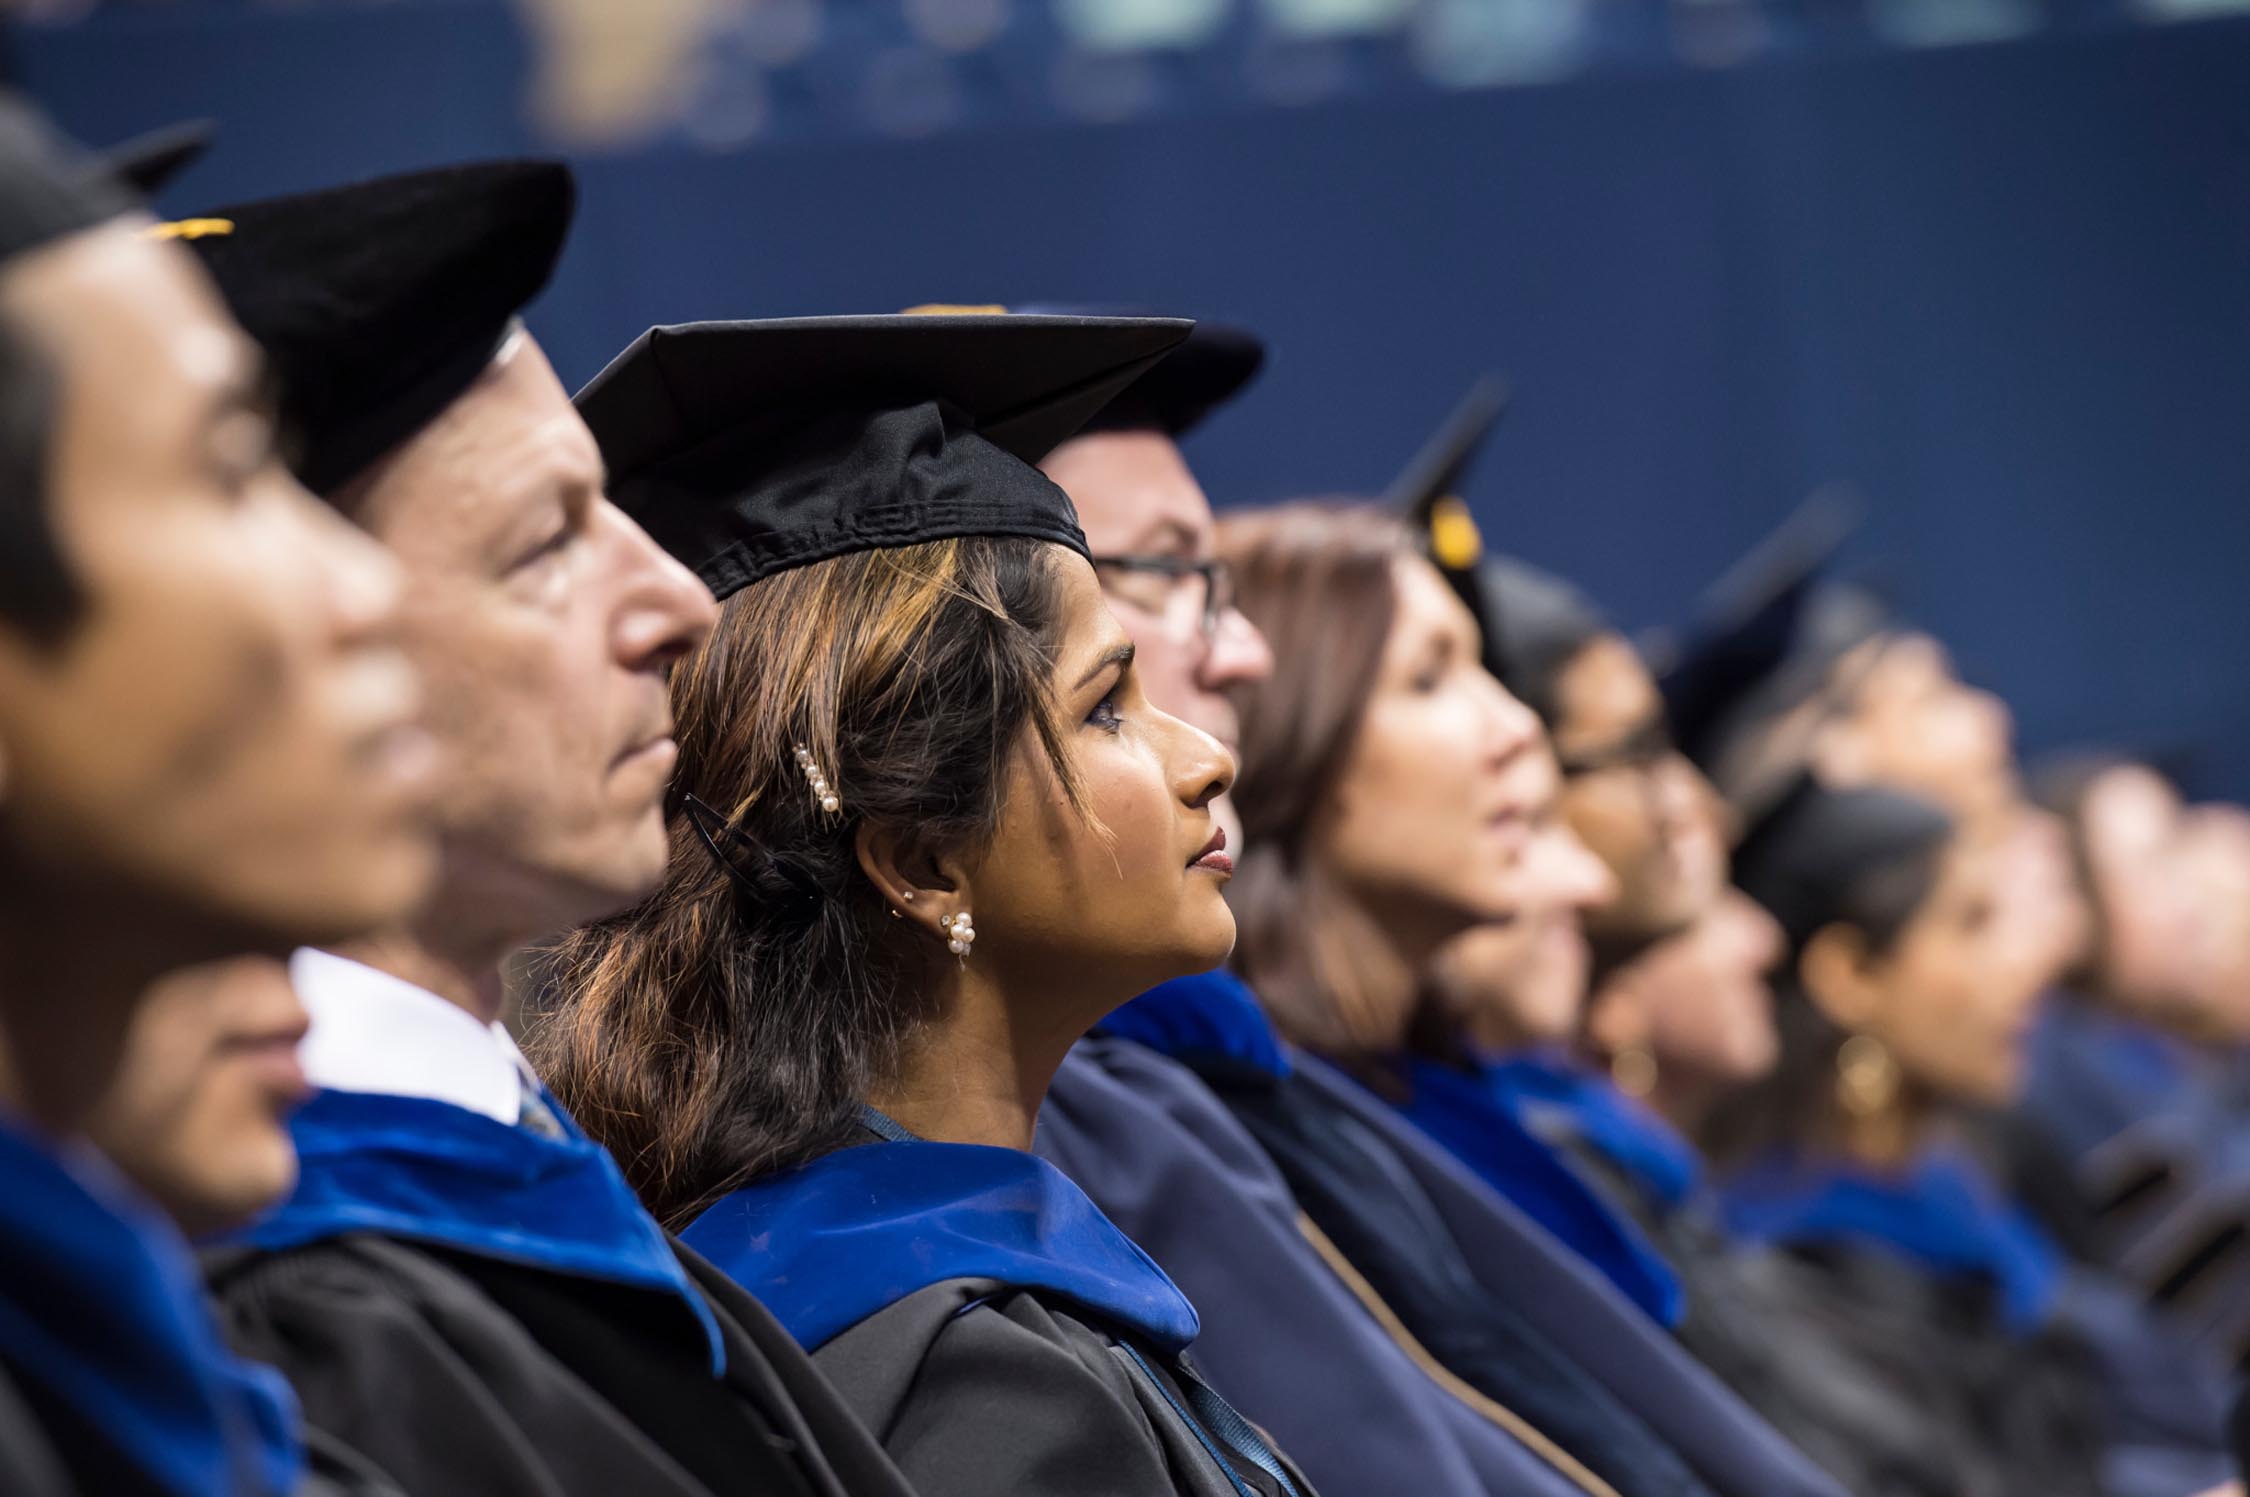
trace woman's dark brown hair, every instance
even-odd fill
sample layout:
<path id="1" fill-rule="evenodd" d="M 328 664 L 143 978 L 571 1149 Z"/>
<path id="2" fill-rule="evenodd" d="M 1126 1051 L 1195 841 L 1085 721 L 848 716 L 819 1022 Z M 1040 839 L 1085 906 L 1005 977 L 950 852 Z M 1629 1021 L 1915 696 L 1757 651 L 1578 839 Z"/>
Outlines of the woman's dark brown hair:
<path id="1" fill-rule="evenodd" d="M 1287 1038 L 1317 1053 L 1344 1056 L 1397 1044 L 1355 999 L 1326 945 L 1324 914 L 1338 899 L 1307 847 L 1355 745 L 1396 613 L 1396 562 L 1410 551 L 1407 531 L 1387 512 L 1373 505 L 1299 502 L 1221 517 L 1217 549 L 1234 573 L 1239 607 L 1273 642 L 1274 674 L 1235 693 L 1240 720 L 1239 772 L 1234 795 L 1245 835 L 1229 897 L 1240 931 L 1233 960 Z"/>
<path id="2" fill-rule="evenodd" d="M 1030 540 L 971 537 L 855 554 L 778 574 L 729 596 L 713 636 L 671 676 L 680 763 L 671 798 L 669 867 L 658 890 L 634 910 L 571 934 L 544 962 L 526 1049 L 585 1129 L 610 1148 L 652 1212 L 675 1227 L 745 1180 L 817 1156 L 845 1137 L 869 1088 L 893 1070 L 930 996 L 943 947 L 918 926 L 896 919 L 856 862 L 855 835 L 862 822 L 894 830 L 922 850 L 976 848 L 988 843 L 1026 731 L 1036 738 L 1073 804 L 1079 800 L 1049 691 L 1060 624 L 1059 584 L 1051 546 Z M 795 756 L 802 744 L 842 802 L 835 813 L 822 811 Z"/>
<path id="3" fill-rule="evenodd" d="M 1768 1150 L 1821 1140 L 1834 1130 L 1839 1052 L 1848 1036 L 1808 997 L 1800 974 L 1805 950 L 1822 930 L 1838 924 L 1857 932 L 1870 956 L 1892 953 L 1938 887 L 1956 826 L 1946 813 L 1914 798 L 1879 789 L 1819 790 L 1806 780 L 1745 839 L 1734 860 L 1737 883 L 1777 919 L 1787 940 L 1787 958 L 1774 984 L 1779 1059 L 1765 1077 L 1728 1095 L 1706 1122 L 1700 1142 L 1713 1157 L 1729 1164 L 1749 1160 Z"/>

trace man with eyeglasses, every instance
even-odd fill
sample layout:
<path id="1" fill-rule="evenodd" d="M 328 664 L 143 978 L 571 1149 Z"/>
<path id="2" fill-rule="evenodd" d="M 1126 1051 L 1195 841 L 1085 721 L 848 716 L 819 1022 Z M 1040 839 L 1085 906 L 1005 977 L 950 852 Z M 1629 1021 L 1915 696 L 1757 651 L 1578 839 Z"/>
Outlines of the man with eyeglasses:
<path id="1" fill-rule="evenodd" d="M 1036 1146 L 1158 1259 L 1204 1311 L 1197 1360 L 1230 1400 L 1285 1444 L 1326 1497 L 1386 1497 L 1393 1492 L 1560 1494 L 1580 1491 L 1541 1433 L 1453 1379 L 1379 1316 L 1303 1232 L 1301 1208 L 1271 1161 L 1192 1069 L 1137 1040 L 1121 1015 L 1118 1030 L 1080 1043 L 1050 1087 Z M 1264 357 L 1261 344 L 1246 332 L 1207 323 L 1042 467 L 1075 501 L 1109 605 L 1134 638 L 1149 698 L 1158 706 L 1233 744 L 1238 730 L 1227 688 L 1265 677 L 1273 658 L 1257 628 L 1232 607 L 1229 577 L 1213 556 L 1213 514 L 1177 446 L 1180 435 L 1249 382 Z M 1212 1006 L 1209 1040 L 1223 1042 L 1224 1007 Z M 1222 823 L 1239 846 L 1239 826 L 1227 812 Z"/>
<path id="2" fill-rule="evenodd" d="M 1138 648 L 1136 663 L 1151 701 L 1235 749 L 1239 731 L 1228 688 L 1262 679 L 1272 671 L 1272 654 L 1260 632 L 1232 604 L 1232 589 L 1223 564 L 1213 557 L 1213 510 L 1177 444 L 1186 433 L 1247 385 L 1264 362 L 1264 345 L 1242 329 L 1202 321 L 1188 340 L 1079 434 L 1047 457 L 1041 469 L 1070 495 L 1079 512 L 1106 599 Z M 1239 827 L 1229 806 L 1214 809 L 1231 842 L 1239 842 Z M 1017 311 L 1093 314 L 1098 308 L 1038 306 Z"/>
<path id="3" fill-rule="evenodd" d="M 1511 558 L 1490 557 L 1480 563 L 1490 603 L 1498 614 L 1487 650 L 1497 675 L 1546 722 L 1564 775 L 1563 813 L 1575 833 L 1608 865 L 1620 884 L 1617 899 L 1587 915 L 1586 926 L 1600 969 L 1611 970 L 1666 937 L 1683 931 L 1714 905 L 1729 880 L 1723 815 L 1708 782 L 1672 742 L 1657 681 L 1637 649 L 1582 593 L 1562 580 Z"/>

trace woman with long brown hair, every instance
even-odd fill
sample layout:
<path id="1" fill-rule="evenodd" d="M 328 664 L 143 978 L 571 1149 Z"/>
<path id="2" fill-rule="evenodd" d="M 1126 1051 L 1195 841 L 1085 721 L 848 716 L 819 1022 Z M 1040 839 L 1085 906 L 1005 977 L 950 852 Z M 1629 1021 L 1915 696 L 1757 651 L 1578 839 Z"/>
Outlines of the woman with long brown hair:
<path id="1" fill-rule="evenodd" d="M 1138 1000 L 1104 1027 L 1169 1054 L 1197 1072 L 1282 1170 L 1324 1250 L 1415 1346 L 1453 1377 L 1537 1428 L 1589 1492 L 1766 1494 L 1831 1492 L 1822 1476 L 1685 1354 L 1659 1322 L 1671 1277 L 1613 1212 L 1521 1128 L 1509 1201 L 1398 1114 L 1392 1104 L 1409 1073 L 1426 982 L 1439 951 L 1461 933 L 1566 894 L 1542 849 L 1555 834 L 1556 769 L 1535 718 L 1484 670 L 1479 624 L 1394 517 L 1370 505 L 1306 504 L 1222 516 L 1218 541 L 1245 611 L 1275 645 L 1274 677 L 1241 690 L 1243 772 L 1234 791 L 1245 825 L 1231 897 L 1242 932 L 1231 975 L 1171 984 Z"/>
<path id="2" fill-rule="evenodd" d="M 1523 916 L 1571 880 L 1547 848 L 1562 838 L 1559 773 L 1538 719 L 1487 671 L 1476 616 L 1387 518 L 1349 509 L 1294 506 L 1227 519 L 1221 549 L 1235 568 L 1245 611 L 1277 640 L 1303 642 L 1278 654 L 1274 676 L 1241 693 L 1244 837 L 1232 899 L 1243 931 L 1234 961 L 1286 1038 L 1356 1074 L 1427 1126 L 1439 1116 L 1480 1145 L 1463 1160 L 1662 1320 L 1677 1319 L 1679 1288 L 1651 1247 L 1536 1140 L 1514 1129 L 1446 1061 L 1460 1045 L 1433 999 L 1438 962 L 1463 933 Z M 1329 600 L 1356 592 L 1369 602 L 1354 615 Z"/>
<path id="3" fill-rule="evenodd" d="M 649 333 L 579 397 L 623 505 L 708 582 L 724 605 L 717 631 L 671 678 L 680 752 L 670 866 L 661 889 L 637 911 L 578 933 L 556 954 L 550 1005 L 531 1038 L 545 1075 L 591 1131 L 604 1138 L 658 1215 L 773 1311 L 810 1350 L 922 1492 L 1300 1497 L 1302 1479 L 1181 1360 L 1198 1324 L 1188 1301 L 1064 1176 L 1027 1152 L 1046 1084 L 1076 1038 L 1140 989 L 1223 961 L 1235 934 L 1221 890 L 1231 869 L 1209 807 L 1233 776 L 1223 747 L 1147 705 L 1067 498 L 1030 465 L 1187 331 L 1168 320 L 949 315 L 692 325 Z"/>

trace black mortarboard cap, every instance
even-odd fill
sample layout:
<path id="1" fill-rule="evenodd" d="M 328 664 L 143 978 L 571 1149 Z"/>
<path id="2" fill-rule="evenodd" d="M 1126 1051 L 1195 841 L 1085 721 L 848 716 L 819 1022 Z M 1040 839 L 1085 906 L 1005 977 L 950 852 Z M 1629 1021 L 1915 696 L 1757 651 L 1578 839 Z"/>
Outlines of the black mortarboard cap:
<path id="1" fill-rule="evenodd" d="M 1460 491 L 1467 471 L 1508 407 L 1509 393 L 1504 383 L 1490 375 L 1477 381 L 1386 490 L 1385 503 L 1403 520 L 1420 546 L 1476 618 L 1483 635 L 1487 667 L 1496 675 L 1502 675 L 1497 609 L 1483 572 L 1484 546 L 1480 530 Z"/>
<path id="2" fill-rule="evenodd" d="M 1587 595 L 1560 577 L 1510 556 L 1492 555 L 1479 562 L 1476 575 L 1493 622 L 1487 624 L 1486 645 L 1488 667 L 1508 689 L 1553 727 L 1559 712 L 1559 682 L 1562 671 L 1593 638 L 1614 631 L 1615 625 Z"/>
<path id="3" fill-rule="evenodd" d="M 1930 860 L 1952 836 L 1953 824 L 1943 811 L 1924 801 L 1893 791 L 1869 788 L 1829 789 L 1805 774 L 1757 819 L 1734 854 L 1735 883 L 1773 915 L 1796 949 L 1831 921 L 1852 918 L 1867 906 L 1874 880 L 1903 876 L 1919 882 L 1929 876 Z"/>
<path id="4" fill-rule="evenodd" d="M 570 225 L 576 193 L 568 168 L 555 161 L 506 161 L 443 167 L 228 207 L 171 227 L 202 256 L 240 322 L 265 349 L 281 385 L 283 420 L 300 444 L 297 474 L 316 493 L 330 494 L 438 416 L 483 373 L 522 308 L 547 284 Z"/>
<path id="5" fill-rule="evenodd" d="M 153 197 L 208 151 L 217 131 L 213 121 L 198 118 L 157 128 L 110 147 L 100 157 L 110 174 L 144 199 Z"/>
<path id="6" fill-rule="evenodd" d="M 1806 501 L 1786 521 L 1705 591 L 1682 647 L 1660 681 L 1675 739 L 1686 754 L 1708 772 L 1722 775 L 1735 750 L 1825 687 L 1834 664 L 1857 645 L 1885 630 L 1889 613 L 1871 591 L 1822 578 L 1860 518 L 1860 506 L 1841 490 L 1823 490 Z"/>
<path id="7" fill-rule="evenodd" d="M 16 95 L 0 91 L 0 261 L 105 222 L 134 206 L 132 197 L 99 163 L 52 129 L 37 111 Z"/>
<path id="8" fill-rule="evenodd" d="M 1215 409 L 1235 397 L 1262 369 L 1267 352 L 1264 342 L 1241 326 L 1199 319 L 1186 339 L 1084 424 L 1083 431 L 1157 430 L 1177 439 L 1196 427 Z M 1158 315 L 1148 308 L 1059 303 L 1015 306 L 1007 310 L 1020 315 L 1146 319 Z"/>
<path id="9" fill-rule="evenodd" d="M 721 597 L 773 573 L 862 550 L 968 535 L 1023 536 L 1087 551 L 1070 499 L 1032 466 L 1188 335 L 1185 320 L 973 313 L 873 315 L 698 323 L 649 329 L 576 396 L 608 464 L 612 497 Z"/>

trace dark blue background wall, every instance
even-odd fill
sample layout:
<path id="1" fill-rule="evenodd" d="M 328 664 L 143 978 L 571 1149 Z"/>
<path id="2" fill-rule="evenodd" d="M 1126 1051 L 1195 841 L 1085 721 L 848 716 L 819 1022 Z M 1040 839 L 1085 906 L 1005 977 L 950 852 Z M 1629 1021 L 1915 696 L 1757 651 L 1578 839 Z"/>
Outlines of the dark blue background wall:
<path id="1" fill-rule="evenodd" d="M 2010 695 L 2033 746 L 2102 737 L 2186 755 L 2203 789 L 2250 794 L 2250 133 L 2250 23 L 2226 22 L 1930 52 L 1784 60 L 1726 72 L 1642 71 L 1525 89 L 1207 113 L 1127 125 L 974 130 L 917 142 L 795 143 L 718 156 L 673 146 L 585 159 L 583 228 L 533 324 L 572 383 L 653 320 L 893 308 L 918 301 L 1135 300 L 1243 319 L 1275 340 L 1271 377 L 1192 448 L 1222 502 L 1377 487 L 1478 370 L 1505 370 L 1520 398 L 1471 493 L 1493 538 L 1582 578 L 1634 625 L 1661 622 L 1818 482 L 1851 479 L 1872 511 L 1854 554 L 1885 574 L 1979 676 Z M 502 11 L 454 2 L 291 13 L 115 15 L 18 37 L 18 65 L 69 126 L 97 142 L 184 114 L 216 116 L 224 142 L 167 200 L 179 211 L 377 169 L 525 148 L 521 45 Z"/>

